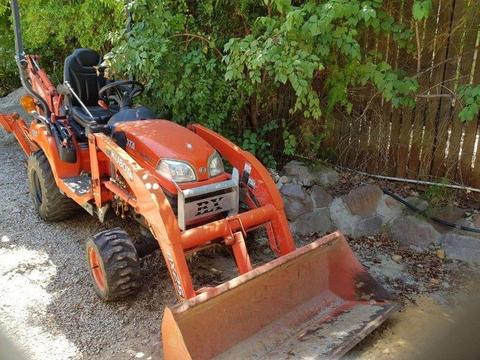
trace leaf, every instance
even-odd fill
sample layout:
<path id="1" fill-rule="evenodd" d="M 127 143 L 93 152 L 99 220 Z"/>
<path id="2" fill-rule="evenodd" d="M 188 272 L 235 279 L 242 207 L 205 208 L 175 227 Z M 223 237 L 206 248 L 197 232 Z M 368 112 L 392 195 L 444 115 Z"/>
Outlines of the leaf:
<path id="1" fill-rule="evenodd" d="M 286 15 L 286 14 L 291 8 L 291 0 L 274 0 L 274 3 L 277 9 L 282 15 Z"/>
<path id="2" fill-rule="evenodd" d="M 430 0 L 415 0 L 412 11 L 414 19 L 418 21 L 420 21 L 428 17 L 430 13 L 432 6 L 432 1 Z"/>

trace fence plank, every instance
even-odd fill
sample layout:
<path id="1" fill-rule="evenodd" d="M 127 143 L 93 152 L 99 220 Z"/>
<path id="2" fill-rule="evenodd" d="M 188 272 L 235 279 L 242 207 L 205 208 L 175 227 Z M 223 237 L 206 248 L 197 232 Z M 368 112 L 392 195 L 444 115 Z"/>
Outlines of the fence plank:
<path id="1" fill-rule="evenodd" d="M 368 144 L 371 120 L 370 117 L 370 109 L 365 107 L 371 97 L 372 89 L 368 89 L 363 92 L 362 96 L 357 97 L 360 101 L 355 105 L 351 123 L 351 131 L 350 135 L 352 141 L 349 145 L 348 154 L 348 160 L 349 166 L 365 170 L 369 154 Z M 375 50 L 377 42 L 377 36 L 373 30 L 369 30 L 366 34 L 365 39 L 365 54 L 369 53 L 370 51 Z"/>
<path id="2" fill-rule="evenodd" d="M 480 142 L 477 142 L 477 146 L 475 150 L 476 154 L 474 162 L 474 167 L 472 171 L 471 182 L 472 186 L 480 187 L 480 155 L 479 151 L 480 146 Z M 475 65 L 474 73 L 474 77 L 473 84 L 479 86 L 480 84 L 480 48 L 477 46 L 477 54 Z M 477 130 L 477 137 L 480 137 L 480 114 L 477 118 L 477 124 L 479 124 Z M 479 3 L 475 4 L 477 7 L 475 10 L 477 14 L 480 13 L 480 4 Z M 479 45 L 477 40 L 477 45 Z"/>
<path id="3" fill-rule="evenodd" d="M 457 172 L 461 139 L 463 126 L 458 120 L 459 106 L 458 102 L 456 102 L 454 107 L 444 108 L 445 114 L 450 113 L 449 119 L 451 123 L 450 135 L 448 141 L 447 157 L 445 163 L 445 171 L 444 176 L 450 179 L 455 179 Z M 455 74 L 455 80 L 453 86 L 454 91 L 457 88 L 460 74 L 458 72 L 458 68 L 465 50 L 463 45 L 463 40 L 466 24 L 464 16 L 466 0 L 457 0 L 455 4 L 454 15 L 454 25 L 452 30 L 454 35 L 453 48 L 452 56 L 454 56 L 452 67 L 450 71 Z M 441 108 L 441 117 L 444 114 Z M 447 69 L 451 65 L 447 64 Z"/>
<path id="4" fill-rule="evenodd" d="M 461 71 L 469 78 L 465 80 L 465 84 L 478 84 L 480 81 L 480 74 L 475 73 L 475 69 L 478 52 L 478 38 L 480 27 L 480 19 L 479 12 L 474 13 L 474 9 L 478 11 L 478 5 L 470 3 L 467 12 L 468 16 L 467 20 L 465 40 L 465 49 L 472 49 L 462 57 Z M 477 119 L 464 124 L 464 139 L 462 148 L 462 152 L 460 164 L 460 175 L 463 183 L 471 183 L 472 179 L 472 162 L 477 132 Z M 454 119 L 455 121 L 459 121 L 458 119 Z"/>
<path id="5" fill-rule="evenodd" d="M 397 166 L 398 148 L 398 140 L 400 136 L 401 124 L 401 109 L 394 109 L 391 104 L 386 104 L 387 111 L 390 113 L 390 130 L 388 134 L 389 144 L 387 151 L 387 163 L 385 169 L 385 175 L 395 175 Z M 407 9 L 405 6 L 405 0 L 400 0 L 398 5 L 393 7 L 393 14 L 400 24 L 410 23 L 410 12 L 408 10 L 409 5 L 407 0 Z M 392 55 L 390 59 L 393 63 L 394 67 L 397 71 L 400 58 L 406 58 L 406 50 L 395 46 L 396 45 L 391 41 L 389 52 Z"/>
<path id="6" fill-rule="evenodd" d="M 451 20 L 454 4 L 454 0 L 442 0 L 439 4 L 438 22 L 434 40 L 434 49 L 432 63 L 432 70 L 430 80 L 430 95 L 439 96 L 443 93 L 443 84 L 445 73 L 445 62 L 447 59 L 447 52 L 449 44 L 449 35 L 451 31 Z M 436 149 L 438 157 L 442 152 L 445 153 L 445 147 L 439 139 L 440 136 L 444 136 L 442 132 L 445 127 L 444 121 L 438 117 L 440 109 L 440 97 L 428 98 L 426 110 L 425 128 L 421 154 L 421 164 L 419 174 L 422 177 L 428 176 L 430 173 Z"/>
<path id="7" fill-rule="evenodd" d="M 370 135 L 368 151 L 369 151 L 369 156 L 367 166 L 367 171 L 371 173 L 376 173 L 383 169 L 384 160 L 382 150 L 388 143 L 388 136 L 382 136 L 389 121 L 390 112 L 385 111 L 386 105 L 380 94 L 372 91 L 371 105 L 371 109 L 369 113 L 370 123 Z M 377 37 L 377 45 L 376 49 L 383 57 L 386 61 L 388 57 L 390 37 L 380 33 Z M 390 3 L 387 8 L 387 12 L 391 12 L 392 3 Z"/>
<path id="8" fill-rule="evenodd" d="M 414 116 L 414 109 L 404 107 L 398 110 L 398 114 L 401 120 L 401 124 L 397 146 L 396 169 L 396 175 L 402 177 L 406 176 L 406 174 L 408 163 L 409 149 L 410 137 Z M 416 60 L 414 55 L 401 52 L 401 58 L 405 56 L 406 65 L 405 69 L 408 74 L 412 74 L 416 73 Z M 415 32 L 415 23 L 412 17 L 411 11 L 413 4 L 413 0 L 406 0 L 405 3 L 406 15 L 405 24 L 410 23 L 410 27 Z"/>
<path id="9" fill-rule="evenodd" d="M 449 165 L 448 153 L 452 143 L 452 134 L 454 131 L 452 123 L 453 107 L 454 96 L 453 95 L 456 79 L 457 66 L 462 50 L 461 45 L 464 28 L 462 21 L 464 5 L 464 0 L 456 0 L 454 6 L 452 19 L 452 23 L 449 36 L 448 49 L 445 64 L 445 69 L 442 90 L 443 97 L 440 100 L 439 121 L 439 125 L 437 133 L 437 146 L 435 147 L 431 173 L 435 177 L 439 178 L 444 176 L 450 172 Z M 455 139 L 461 139 L 457 135 L 459 130 L 455 128 Z M 452 164 L 453 155 L 451 153 L 450 162 Z M 456 167 L 456 160 L 453 165 Z"/>
<path id="10" fill-rule="evenodd" d="M 473 171 L 472 169 L 471 185 L 475 187 L 480 187 L 480 162 L 479 145 L 477 142 L 476 152 L 476 156 Z M 477 137 L 480 136 L 479 131 L 480 133 L 480 129 L 477 128 Z M 477 124 L 480 123 L 480 115 L 477 119 Z"/>
<path id="11" fill-rule="evenodd" d="M 438 0 L 433 3 L 431 14 L 423 24 L 423 29 L 420 53 L 420 59 L 416 58 L 420 63 L 419 71 L 420 75 L 418 80 L 422 94 L 427 94 L 430 84 L 430 71 L 427 70 L 431 67 L 432 58 L 434 51 L 434 47 L 435 31 L 437 27 L 437 20 L 436 16 L 441 2 Z M 417 98 L 416 103 L 413 127 L 412 128 L 412 138 L 407 169 L 407 176 L 413 178 L 417 177 L 420 165 L 420 158 L 421 154 L 425 122 L 427 103 L 426 98 Z M 417 24 L 419 30 L 421 24 Z"/>

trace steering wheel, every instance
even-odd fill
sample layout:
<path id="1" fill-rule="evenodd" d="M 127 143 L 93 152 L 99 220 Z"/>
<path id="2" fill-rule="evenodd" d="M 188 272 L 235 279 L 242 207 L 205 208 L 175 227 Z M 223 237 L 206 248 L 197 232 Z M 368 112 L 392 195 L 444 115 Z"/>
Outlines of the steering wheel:
<path id="1" fill-rule="evenodd" d="M 127 106 L 132 106 L 133 102 L 133 98 L 139 96 L 144 90 L 144 85 L 139 82 L 135 80 L 119 80 L 107 84 L 100 89 L 98 95 L 100 99 L 104 101 L 108 104 L 112 100 L 118 104 L 121 108 Z"/>

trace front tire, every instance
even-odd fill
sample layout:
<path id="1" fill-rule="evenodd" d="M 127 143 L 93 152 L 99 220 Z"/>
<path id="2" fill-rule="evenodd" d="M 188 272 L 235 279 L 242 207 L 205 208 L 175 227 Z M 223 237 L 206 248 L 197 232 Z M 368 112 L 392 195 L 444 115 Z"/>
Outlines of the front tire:
<path id="1" fill-rule="evenodd" d="M 56 184 L 48 159 L 42 151 L 37 151 L 28 158 L 27 170 L 29 187 L 34 206 L 41 218 L 46 221 L 60 221 L 70 218 L 78 209 L 78 205 L 72 200 L 61 193 Z"/>
<path id="2" fill-rule="evenodd" d="M 89 239 L 86 244 L 87 261 L 94 288 L 98 296 L 105 301 L 112 301 L 132 295 L 136 294 L 140 288 L 140 261 L 134 245 L 126 232 L 119 228 L 103 231 L 95 235 L 93 239 Z"/>

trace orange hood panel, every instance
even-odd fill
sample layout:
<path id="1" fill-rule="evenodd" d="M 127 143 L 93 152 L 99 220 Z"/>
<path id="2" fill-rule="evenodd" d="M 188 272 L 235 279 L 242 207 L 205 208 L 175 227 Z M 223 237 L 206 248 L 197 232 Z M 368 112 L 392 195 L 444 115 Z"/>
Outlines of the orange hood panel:
<path id="1" fill-rule="evenodd" d="M 168 120 L 142 120 L 120 123 L 115 126 L 115 130 L 125 132 L 127 139 L 127 151 L 136 157 L 142 158 L 153 167 L 155 168 L 161 159 L 170 159 L 186 161 L 193 166 L 199 181 L 208 180 L 208 159 L 215 151 L 213 147 L 199 136 L 186 128 Z"/>

